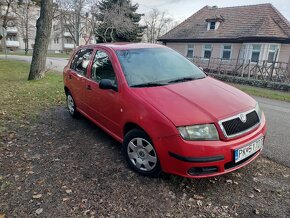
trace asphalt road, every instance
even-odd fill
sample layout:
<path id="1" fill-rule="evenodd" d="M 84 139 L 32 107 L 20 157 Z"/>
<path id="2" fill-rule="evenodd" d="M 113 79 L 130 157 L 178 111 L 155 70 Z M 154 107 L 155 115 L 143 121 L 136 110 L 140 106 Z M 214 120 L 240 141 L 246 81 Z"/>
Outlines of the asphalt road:
<path id="1" fill-rule="evenodd" d="M 64 68 L 68 61 L 68 59 L 66 58 L 56 58 L 48 57 L 46 63 L 46 67 L 50 69 L 55 71 L 62 72 Z M 32 58 L 31 56 L 27 56 L 13 55 L 8 55 L 7 58 L 11 60 L 16 60 L 28 62 L 30 63 Z M 0 59 L 5 59 L 5 55 L 0 55 Z"/>
<path id="2" fill-rule="evenodd" d="M 269 158 L 287 166 L 290 167 L 290 103 L 286 102 L 257 97 L 254 97 L 259 103 L 261 107 L 265 114 L 268 126 L 268 130 L 263 152 L 264 156 L 269 157 Z"/>
<path id="3" fill-rule="evenodd" d="M 268 131 L 263 152 L 263 155 L 277 162 L 285 165 L 290 167 L 290 103 L 286 102 L 257 97 L 254 97 L 259 103 L 266 116 L 268 127 Z M 47 58 L 47 67 L 53 70 L 62 72 L 69 59 L 64 58 Z M 31 56 L 25 56 L 9 55 L 8 58 L 11 59 L 29 62 L 31 61 Z M 4 58 L 6 57 L 0 54 L 0 58 Z"/>

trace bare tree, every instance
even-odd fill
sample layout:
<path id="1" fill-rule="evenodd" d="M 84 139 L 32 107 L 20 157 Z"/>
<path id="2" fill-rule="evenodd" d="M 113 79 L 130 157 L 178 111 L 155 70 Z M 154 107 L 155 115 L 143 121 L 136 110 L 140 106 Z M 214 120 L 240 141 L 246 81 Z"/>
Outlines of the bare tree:
<path id="1" fill-rule="evenodd" d="M 63 24 L 65 31 L 69 32 L 74 43 L 74 44 L 78 46 L 80 42 L 80 39 L 82 35 L 87 34 L 87 22 L 91 23 L 89 12 L 89 8 L 94 4 L 95 4 L 95 0 L 73 0 L 69 1 L 65 0 L 57 0 L 56 3 L 58 4 L 58 8 L 61 13 L 60 12 L 59 18 L 63 23 Z"/>
<path id="2" fill-rule="evenodd" d="M 156 43 L 158 38 L 164 34 L 170 29 L 168 28 L 172 28 L 174 25 L 175 24 L 172 18 L 167 15 L 165 11 L 160 11 L 157 9 L 152 9 L 149 13 L 145 15 L 144 20 L 146 26 L 145 33 L 146 41 L 150 43 Z"/>
<path id="3" fill-rule="evenodd" d="M 53 0 L 41 0 L 41 4 L 40 17 L 38 18 L 36 26 L 37 28 L 35 43 L 31 65 L 28 80 L 36 80 L 41 78 L 44 77 L 48 47 L 52 26 L 52 21 L 54 14 L 54 7 Z"/>
<path id="4" fill-rule="evenodd" d="M 13 12 L 17 15 L 16 24 L 19 31 L 22 36 L 25 46 L 25 54 L 28 54 L 29 46 L 29 41 L 34 38 L 36 25 L 34 21 L 39 17 L 39 13 L 35 10 L 30 10 L 34 7 L 36 7 L 36 3 L 34 1 L 30 0 L 23 0 L 17 4 L 17 7 L 13 6 Z"/>
<path id="5" fill-rule="evenodd" d="M 7 28 L 7 24 L 9 20 L 9 13 L 11 12 L 13 4 L 18 1 L 14 0 L 0 0 L 0 7 L 1 9 L 4 5 L 5 6 L 5 10 L 0 12 L 0 20 L 2 20 L 2 27 Z M 3 14 L 1 13 L 4 12 Z"/>
<path id="6" fill-rule="evenodd" d="M 15 2 L 17 0 L 0 0 L 0 21 L 2 21 L 1 25 L 5 30 L 7 27 L 7 26 L 9 19 L 9 13 L 11 12 L 12 6 Z M 1 34 L 0 36 L 0 40 L 2 40 L 3 36 Z M 3 9 L 4 7 L 4 11 Z M 1 43 L 0 45 L 1 47 Z"/>

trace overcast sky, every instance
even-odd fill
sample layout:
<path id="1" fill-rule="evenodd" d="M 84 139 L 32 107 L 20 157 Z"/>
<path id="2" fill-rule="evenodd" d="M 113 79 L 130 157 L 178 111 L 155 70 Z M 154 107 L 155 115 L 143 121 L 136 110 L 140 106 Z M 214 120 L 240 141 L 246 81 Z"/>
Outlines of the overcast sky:
<path id="1" fill-rule="evenodd" d="M 248 5 L 266 3 L 272 3 L 290 22 L 290 1 L 288 0 L 230 0 L 175 0 L 131 0 L 135 3 L 139 3 L 139 13 L 145 13 L 149 11 L 153 8 L 156 8 L 162 11 L 165 11 L 176 20 L 180 22 L 184 20 L 206 5 L 213 6 L 224 7 L 235 6 Z"/>

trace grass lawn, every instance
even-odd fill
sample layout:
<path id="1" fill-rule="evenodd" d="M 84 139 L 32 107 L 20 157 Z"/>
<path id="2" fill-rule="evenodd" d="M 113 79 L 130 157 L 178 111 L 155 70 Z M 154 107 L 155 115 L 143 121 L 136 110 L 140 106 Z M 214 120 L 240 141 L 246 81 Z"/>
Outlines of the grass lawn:
<path id="1" fill-rule="evenodd" d="M 0 103 L 0 133 L 8 129 L 6 128 L 11 125 L 20 126 L 24 126 L 36 119 L 39 112 L 43 111 L 55 106 L 64 104 L 65 100 L 62 77 L 60 74 L 53 72 L 49 72 L 44 79 L 37 81 L 27 81 L 29 69 L 29 64 L 23 62 L 8 60 L 0 60 L 0 90 L 1 94 Z M 249 94 L 273 99 L 286 101 L 290 102 L 290 93 L 276 91 L 237 84 L 230 84 Z"/>
<path id="2" fill-rule="evenodd" d="M 40 111 L 46 110 L 53 106 L 64 104 L 64 97 L 62 75 L 49 71 L 44 79 L 37 81 L 27 81 L 29 69 L 29 64 L 23 62 L 8 60 L 0 60 L 0 90 L 1 94 L 0 103 L 0 133 L 8 129 L 6 128 L 11 125 L 20 126 L 28 124 L 32 120 L 36 118 Z"/>
<path id="3" fill-rule="evenodd" d="M 245 92 L 250 95 L 253 95 L 268 98 L 276 100 L 278 100 L 290 102 L 290 93 L 288 92 L 284 92 L 267 89 L 250 86 L 243 85 L 237 84 L 233 84 L 231 83 L 229 84 Z"/>

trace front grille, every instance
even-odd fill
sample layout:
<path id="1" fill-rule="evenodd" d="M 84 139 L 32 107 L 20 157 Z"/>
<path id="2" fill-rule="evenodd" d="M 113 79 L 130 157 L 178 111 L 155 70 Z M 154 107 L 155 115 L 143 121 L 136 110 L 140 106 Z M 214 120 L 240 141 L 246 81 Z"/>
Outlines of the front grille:
<path id="1" fill-rule="evenodd" d="M 256 111 L 255 110 L 251 112 L 250 111 L 247 115 L 246 113 L 246 122 L 242 122 L 239 116 L 236 117 L 232 119 L 225 121 L 224 121 L 221 123 L 225 132 L 227 137 L 232 137 L 236 135 L 238 135 L 249 130 L 255 126 L 260 122 L 260 120 Z"/>

